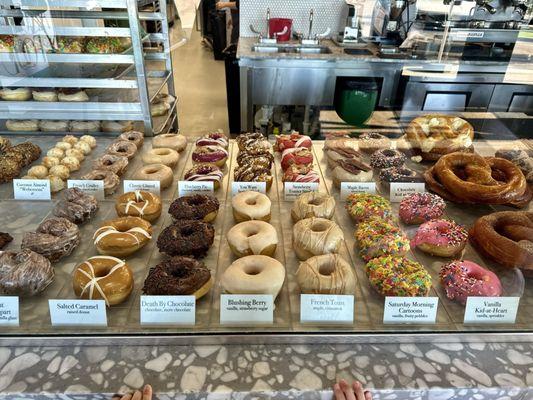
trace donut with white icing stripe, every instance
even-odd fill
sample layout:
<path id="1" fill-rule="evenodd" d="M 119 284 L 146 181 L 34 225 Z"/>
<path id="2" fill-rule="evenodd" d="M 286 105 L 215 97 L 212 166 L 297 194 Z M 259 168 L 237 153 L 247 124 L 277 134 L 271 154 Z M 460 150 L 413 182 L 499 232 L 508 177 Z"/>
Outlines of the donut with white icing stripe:
<path id="1" fill-rule="evenodd" d="M 287 149 L 292 148 L 306 148 L 311 149 L 312 145 L 312 141 L 310 137 L 305 135 L 301 135 L 297 133 L 293 133 L 289 135 L 279 135 L 276 141 L 276 147 L 275 145 L 277 151 L 282 152 Z"/>
<path id="2" fill-rule="evenodd" d="M 115 207 L 117 213 L 119 217 L 123 217 L 130 216 L 139 217 L 147 221 L 152 222 L 158 219 L 161 214 L 162 208 L 161 199 L 156 195 L 147 191 L 136 191 L 125 193 L 118 198 Z"/>
<path id="3" fill-rule="evenodd" d="M 104 222 L 100 228 L 94 233 L 93 238 L 97 250 L 100 254 L 120 257 L 125 257 L 132 254 L 141 248 L 145 246 L 152 237 L 152 228 L 150 223 L 138 217 L 132 216 L 126 216 Z"/>

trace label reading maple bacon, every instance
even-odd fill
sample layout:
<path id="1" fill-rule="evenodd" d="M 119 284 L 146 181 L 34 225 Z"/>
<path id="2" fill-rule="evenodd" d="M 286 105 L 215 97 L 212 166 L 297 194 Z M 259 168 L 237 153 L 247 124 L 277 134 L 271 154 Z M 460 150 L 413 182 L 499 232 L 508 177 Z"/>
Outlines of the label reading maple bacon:
<path id="1" fill-rule="evenodd" d="M 341 182 L 341 201 L 346 201 L 346 198 L 351 194 L 359 194 L 363 193 L 376 194 L 376 182 Z"/>

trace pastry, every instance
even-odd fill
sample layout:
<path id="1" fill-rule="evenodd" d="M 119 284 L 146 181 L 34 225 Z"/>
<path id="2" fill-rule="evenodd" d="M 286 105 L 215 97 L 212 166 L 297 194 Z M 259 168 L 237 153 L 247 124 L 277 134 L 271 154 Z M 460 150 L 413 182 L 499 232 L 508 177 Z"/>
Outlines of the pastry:
<path id="1" fill-rule="evenodd" d="M 70 121 L 69 128 L 70 132 L 96 132 L 100 131 L 101 124 L 100 121 Z"/>
<path id="2" fill-rule="evenodd" d="M 423 183 L 424 179 L 419 173 L 404 166 L 394 167 L 382 169 L 379 174 L 379 179 L 382 185 L 386 190 L 390 190 L 390 183 Z"/>
<path id="3" fill-rule="evenodd" d="M 179 153 L 172 149 L 168 148 L 157 148 L 146 151 L 142 156 L 143 163 L 148 164 L 162 164 L 172 168 L 176 166 L 179 160 Z"/>
<path id="4" fill-rule="evenodd" d="M 355 276 L 352 268 L 349 263 L 337 254 L 325 254 L 312 257 L 301 263 L 296 273 L 296 278 L 302 294 L 309 294 L 353 295 L 355 291 Z"/>
<path id="5" fill-rule="evenodd" d="M 375 194 L 361 193 L 354 193 L 347 196 L 345 207 L 349 214 L 357 223 L 371 218 L 376 217 L 387 219 L 392 216 L 392 211 L 390 202 L 383 197 Z"/>
<path id="6" fill-rule="evenodd" d="M 0 136 L 0 155 L 3 155 L 3 153 L 12 147 L 11 141 L 8 138 Z"/>
<path id="7" fill-rule="evenodd" d="M 236 159 L 237 163 L 239 167 L 244 167 L 252 165 L 260 167 L 266 169 L 270 171 L 274 162 L 274 156 L 270 153 L 266 153 L 258 155 L 254 155 L 249 153 L 245 151 L 240 151 Z"/>
<path id="8" fill-rule="evenodd" d="M 389 149 L 392 143 L 389 138 L 381 134 L 374 132 L 370 132 L 368 133 L 364 133 L 359 136 L 358 145 L 360 151 L 368 154 L 372 154 L 379 150 Z"/>
<path id="9" fill-rule="evenodd" d="M 54 166 L 49 169 L 49 175 L 52 175 L 60 178 L 64 180 L 68 179 L 70 175 L 70 170 L 67 166 L 63 165 L 59 164 L 61 165 Z"/>
<path id="10" fill-rule="evenodd" d="M 171 108 L 171 104 L 168 103 L 164 101 L 160 101 L 152 103 L 151 108 L 151 116 L 153 117 L 157 117 L 162 116 L 168 113 L 168 112 Z"/>
<path id="11" fill-rule="evenodd" d="M 157 246 L 160 252 L 165 253 L 170 256 L 175 256 L 179 255 L 199 258 L 205 256 L 207 252 L 213 243 L 215 233 L 214 228 L 211 224 L 197 220 L 177 220 L 171 225 L 164 229 L 159 236 L 157 240 Z"/>
<path id="12" fill-rule="evenodd" d="M 47 157 L 50 157 L 58 159 L 59 161 L 66 156 L 64 150 L 54 147 L 47 151 Z"/>
<path id="13" fill-rule="evenodd" d="M 101 127 L 103 132 L 125 132 L 132 131 L 133 129 L 133 122 L 131 121 L 102 121 Z"/>
<path id="14" fill-rule="evenodd" d="M 206 222 L 211 222 L 216 219 L 220 205 L 218 199 L 212 196 L 199 194 L 193 194 L 195 195 L 183 196 L 178 198 L 171 203 L 168 212 L 174 219 L 199 220 Z"/>
<path id="15" fill-rule="evenodd" d="M 61 120 L 40 120 L 38 123 L 38 127 L 40 131 L 45 132 L 64 132 L 69 130 L 69 121 Z"/>
<path id="16" fill-rule="evenodd" d="M 122 52 L 124 48 L 120 38 L 116 37 L 111 37 L 92 37 L 85 43 L 86 52 L 92 54 L 116 54 Z"/>
<path id="17" fill-rule="evenodd" d="M 359 249 L 359 255 L 367 262 L 374 258 L 386 255 L 393 255 L 404 256 L 410 249 L 409 238 L 396 226 L 391 221 L 378 218 L 372 218 L 358 224 L 355 234 Z"/>
<path id="18" fill-rule="evenodd" d="M 251 255 L 264 255 L 272 257 L 275 253 L 278 242 L 278 236 L 275 228 L 267 222 L 261 221 L 255 221 L 251 220 L 242 222 L 234 226 L 228 231 L 227 236 L 228 245 L 236 257 L 243 257 Z"/>
<path id="19" fill-rule="evenodd" d="M 168 133 L 170 134 L 162 134 L 155 136 L 152 140 L 152 148 L 170 148 L 178 152 L 182 152 L 187 146 L 187 140 L 184 135 L 174 134 Z"/>
<path id="20" fill-rule="evenodd" d="M 314 217 L 319 218 L 332 219 L 335 211 L 335 201 L 333 197 L 327 194 L 318 192 L 307 192 L 299 196 L 293 204 L 291 211 L 291 216 L 293 221 L 296 222 L 302 219 Z"/>
<path id="21" fill-rule="evenodd" d="M 47 177 L 49 173 L 47 168 L 46 167 L 42 165 L 38 165 L 31 168 L 27 171 L 27 175 L 29 175 L 36 179 L 43 179 Z"/>
<path id="22" fill-rule="evenodd" d="M 44 291 L 54 280 L 55 272 L 49 260 L 41 255 L 28 249 L 24 249 L 19 252 L 4 251 L 0 253 L 0 294 L 11 296 L 19 296 L 23 297 L 36 295 Z"/>
<path id="23" fill-rule="evenodd" d="M 332 253 L 338 253 L 341 245 L 344 239 L 343 233 L 339 226 L 334 222 L 330 220 L 322 218 L 309 218 L 298 221 L 293 227 L 292 242 L 294 251 L 299 260 L 306 260 L 313 256 Z"/>
<path id="24" fill-rule="evenodd" d="M 271 188 L 273 180 L 270 167 L 264 167 L 263 165 L 254 163 L 252 161 L 248 164 L 244 164 L 241 166 L 237 166 L 234 171 L 234 182 L 265 182 L 267 192 Z"/>
<path id="25" fill-rule="evenodd" d="M 73 146 L 80 140 L 75 136 L 73 135 L 65 135 L 62 139 L 61 141 L 69 143 Z"/>
<path id="26" fill-rule="evenodd" d="M 58 101 L 58 97 L 56 92 L 54 88 L 33 88 L 32 91 L 32 96 L 34 101 L 50 102 L 54 102 Z"/>
<path id="27" fill-rule="evenodd" d="M 110 171 L 114 173 L 119 176 L 124 174 L 128 166 L 129 162 L 127 157 L 107 154 L 105 154 L 93 161 L 93 168 L 96 170 L 106 171 Z"/>
<path id="28" fill-rule="evenodd" d="M 66 166 L 69 170 L 71 173 L 80 169 L 80 163 L 78 159 L 74 157 L 64 157 L 61 161 L 61 165 L 62 165 Z"/>
<path id="29" fill-rule="evenodd" d="M 84 102 L 89 101 L 89 97 L 83 89 L 71 88 L 63 88 L 58 90 L 58 101 L 65 102 Z"/>
<path id="30" fill-rule="evenodd" d="M 171 186 L 173 181 L 173 174 L 172 169 L 162 164 L 149 164 L 151 165 L 146 165 L 140 169 L 135 173 L 133 178 L 137 180 L 156 181 L 160 181 L 160 190 L 163 190 Z"/>
<path id="31" fill-rule="evenodd" d="M 82 191 L 78 188 L 74 187 L 66 190 L 64 194 L 64 199 L 59 202 L 54 208 L 53 213 L 55 216 L 67 219 L 71 222 L 78 225 L 82 224 L 92 218 L 96 213 L 99 207 L 98 203 L 95 197 Z"/>
<path id="32" fill-rule="evenodd" d="M 32 91 L 28 88 L 24 87 L 22 88 L 4 88 L 0 89 L 0 99 L 7 101 L 27 101 L 32 99 Z"/>
<path id="33" fill-rule="evenodd" d="M 39 121 L 37 120 L 7 120 L 6 123 L 6 129 L 10 131 L 22 131 L 35 132 L 39 130 Z"/>
<path id="34" fill-rule="evenodd" d="M 223 174 L 221 170 L 215 164 L 203 163 L 194 166 L 184 173 L 184 181 L 194 181 L 213 182 L 213 190 L 217 190 L 220 186 L 221 182 L 223 178 Z"/>
<path id="35" fill-rule="evenodd" d="M 398 150 L 390 149 L 382 149 L 384 150 L 379 150 L 373 153 L 370 158 L 370 163 L 371 167 L 376 169 L 380 169 L 403 166 L 406 160 L 406 156 Z"/>
<path id="36" fill-rule="evenodd" d="M 84 53 L 84 42 L 83 38 L 69 37 L 56 37 L 56 41 L 53 45 L 53 51 L 59 53 Z"/>
<path id="37" fill-rule="evenodd" d="M 78 140 L 81 142 L 87 143 L 90 147 L 92 149 L 96 147 L 97 145 L 95 137 L 94 137 L 90 135 L 84 135 Z"/>
<path id="38" fill-rule="evenodd" d="M 442 257 L 450 257 L 457 256 L 462 252 L 466 245 L 468 238 L 468 231 L 463 227 L 457 224 L 453 221 L 441 219 L 435 219 L 424 223 L 419 227 L 411 242 L 412 249 L 416 247 L 420 250 L 429 254 Z"/>
<path id="39" fill-rule="evenodd" d="M 138 150 L 139 149 L 143 146 L 144 141 L 144 137 L 143 133 L 136 131 L 131 130 L 121 134 L 118 138 L 119 142 L 121 140 L 129 141 L 135 144 Z"/>
<path id="40" fill-rule="evenodd" d="M 118 187 L 120 183 L 120 179 L 118 175 L 110 171 L 100 170 L 94 170 L 89 173 L 81 177 L 80 179 L 85 180 L 104 180 L 104 192 L 106 196 L 111 195 L 115 192 Z"/>
<path id="41" fill-rule="evenodd" d="M 66 185 L 65 180 L 57 176 L 53 175 L 49 175 L 46 179 L 48 179 L 50 183 L 50 189 L 51 193 L 56 193 L 66 188 Z"/>
<path id="42" fill-rule="evenodd" d="M 290 148 L 282 152 L 281 158 L 281 166 L 283 170 L 285 170 L 294 164 L 307 166 L 313 164 L 313 154 L 309 149 L 305 148 Z"/>
<path id="43" fill-rule="evenodd" d="M 45 156 L 42 161 L 42 165 L 49 169 L 54 166 L 60 165 L 60 158 L 48 156 Z"/>
<path id="44" fill-rule="evenodd" d="M 216 146 L 200 146 L 196 147 L 192 154 L 192 161 L 195 163 L 210 163 L 214 164 L 220 168 L 224 166 L 227 160 L 228 156 L 228 151 L 222 147 Z"/>
<path id="45" fill-rule="evenodd" d="M 527 182 L 531 184 L 533 183 L 533 157 L 524 150 L 500 150 L 496 152 L 495 157 L 499 158 L 503 158 L 510 161 L 514 164 L 520 168 L 526 178 Z"/>
<path id="46" fill-rule="evenodd" d="M 320 180 L 319 174 L 313 169 L 312 165 L 299 165 L 293 164 L 283 172 L 282 181 L 285 182 L 313 183 L 318 183 Z"/>
<path id="47" fill-rule="evenodd" d="M 106 149 L 106 153 L 108 154 L 127 157 L 129 160 L 134 157 L 137 152 L 137 146 L 133 143 L 129 141 L 121 140 L 117 140 Z"/>
<path id="48" fill-rule="evenodd" d="M 216 132 L 205 135 L 196 141 L 196 146 L 218 146 L 227 149 L 229 145 L 228 138 L 223 133 L 219 132 Z"/>
<path id="49" fill-rule="evenodd" d="M 12 242 L 13 238 L 10 234 L 2 232 L 0 232 L 0 250 L 1 250 L 5 247 L 11 242 Z"/>
<path id="50" fill-rule="evenodd" d="M 79 142 L 74 145 L 74 149 L 78 150 L 79 151 L 84 155 L 88 155 L 92 152 L 92 148 L 90 144 L 88 142 L 80 140 Z"/>
<path id="51" fill-rule="evenodd" d="M 371 166 L 356 158 L 351 158 L 337 161 L 337 165 L 332 171 L 334 185 L 338 188 L 340 188 L 342 182 L 371 182 L 373 179 L 373 172 Z"/>
<path id="52" fill-rule="evenodd" d="M 55 147 L 60 149 L 64 151 L 65 152 L 73 147 L 69 142 L 64 142 L 60 141 L 55 144 Z"/>
<path id="53" fill-rule="evenodd" d="M 279 135 L 276 139 L 276 143 L 275 147 L 277 152 L 284 152 L 284 150 L 291 148 L 305 148 L 312 149 L 312 141 L 310 137 L 305 135 L 301 135 L 297 133 L 293 133 L 288 135 L 286 134 Z"/>
<path id="54" fill-rule="evenodd" d="M 130 216 L 139 217 L 149 222 L 153 222 L 158 219 L 162 211 L 162 205 L 160 197 L 150 192 L 143 191 L 126 192 L 118 198 L 115 204 L 115 209 L 119 217 L 123 217 Z"/>
<path id="55" fill-rule="evenodd" d="M 443 214 L 446 206 L 446 204 L 442 198 L 434 194 L 425 192 L 423 193 L 414 193 L 405 198 L 400 202 L 399 211 L 399 216 L 402 221 L 407 224 L 414 225 L 420 224 L 431 220 L 440 218 Z"/>
<path id="56" fill-rule="evenodd" d="M 331 145 L 323 150 L 326 156 L 328 167 L 334 168 L 338 165 L 339 161 L 353 159 L 358 160 L 362 162 L 362 154 L 354 148 L 350 146 L 344 145 Z"/>
<path id="57" fill-rule="evenodd" d="M 236 222 L 241 222 L 249 220 L 255 220 L 270 221 L 271 217 L 271 202 L 268 196 L 259 192 L 249 191 L 245 191 L 233 196 L 232 201 L 233 215 Z"/>
<path id="58" fill-rule="evenodd" d="M 93 236 L 94 245 L 99 253 L 103 255 L 109 255 L 117 257 L 127 257 L 140 249 L 146 245 L 152 237 L 152 227 L 150 223 L 142 218 L 130 216 L 127 216 L 103 222 L 100 228 L 96 230 Z"/>
<path id="59" fill-rule="evenodd" d="M 240 151 L 245 151 L 243 150 L 252 151 L 257 151 L 261 148 L 262 151 L 270 152 L 272 149 L 272 147 L 265 137 L 259 132 L 255 132 L 253 133 L 247 133 L 241 134 L 237 136 L 236 141 Z"/>
<path id="60" fill-rule="evenodd" d="M 77 159 L 80 163 L 85 160 L 85 156 L 80 150 L 72 148 L 74 149 L 65 150 L 65 157 L 73 157 Z"/>
<path id="61" fill-rule="evenodd" d="M 14 52 L 15 50 L 15 36 L 11 35 L 0 35 L 0 52 L 3 53 L 10 52 Z"/>

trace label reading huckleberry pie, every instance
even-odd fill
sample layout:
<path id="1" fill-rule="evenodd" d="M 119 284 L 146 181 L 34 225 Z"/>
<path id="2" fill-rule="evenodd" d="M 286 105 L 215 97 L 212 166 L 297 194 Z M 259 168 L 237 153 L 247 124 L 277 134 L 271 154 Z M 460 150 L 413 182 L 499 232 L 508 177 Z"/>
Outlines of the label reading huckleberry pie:
<path id="1" fill-rule="evenodd" d="M 214 191 L 214 182 L 210 181 L 178 181 L 178 197 L 181 197 L 196 194 L 208 194 L 212 195 Z"/>
<path id="2" fill-rule="evenodd" d="M 315 192 L 319 190 L 319 183 L 315 182 L 284 182 L 284 197 L 285 201 L 293 201 L 297 199 L 301 194 L 309 192 Z"/>

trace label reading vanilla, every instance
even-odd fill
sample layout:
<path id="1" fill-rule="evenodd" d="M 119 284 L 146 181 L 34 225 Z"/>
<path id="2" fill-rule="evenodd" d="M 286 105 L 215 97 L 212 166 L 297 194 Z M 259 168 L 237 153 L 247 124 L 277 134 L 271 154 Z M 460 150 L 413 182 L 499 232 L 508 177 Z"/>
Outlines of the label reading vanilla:
<path id="1" fill-rule="evenodd" d="M 239 193 L 247 191 L 253 191 L 261 193 L 266 194 L 266 182 L 232 182 L 232 196 L 234 196 Z"/>
<path id="2" fill-rule="evenodd" d="M 464 323 L 467 324 L 489 323 L 514 324 L 515 323 L 520 299 L 519 297 L 478 297 L 472 296 L 467 298 L 464 317 Z"/>
<path id="3" fill-rule="evenodd" d="M 220 298 L 220 323 L 238 325 L 273 324 L 273 295 L 230 295 L 222 294 Z"/>
<path id="4" fill-rule="evenodd" d="M 105 199 L 104 186 L 104 180 L 67 180 L 67 187 L 72 188 L 74 187 L 79 189 L 88 194 L 93 195 L 96 199 L 101 200 Z"/>
<path id="5" fill-rule="evenodd" d="M 297 199 L 301 194 L 309 192 L 315 192 L 319 190 L 319 183 L 315 182 L 314 183 L 308 182 L 284 182 L 284 197 L 285 201 L 293 201 Z"/>
<path id="6" fill-rule="evenodd" d="M 99 326 L 106 327 L 107 325 L 106 305 L 104 300 L 49 300 L 49 307 L 52 326 Z"/>
<path id="7" fill-rule="evenodd" d="M 195 296 L 141 296 L 140 305 L 140 319 L 141 325 L 195 325 L 196 301 Z"/>
<path id="8" fill-rule="evenodd" d="M 145 191 L 150 192 L 158 196 L 160 195 L 160 181 L 154 181 L 150 180 L 146 181 L 138 180 L 124 180 L 123 187 L 124 185 L 124 193 L 138 191 Z"/>
<path id="9" fill-rule="evenodd" d="M 388 324 L 423 324 L 435 324 L 438 306 L 438 297 L 386 297 L 385 299 L 383 323 Z"/>
<path id="10" fill-rule="evenodd" d="M 359 194 L 363 193 L 376 194 L 376 182 L 341 182 L 341 189 L 340 193 L 341 201 L 346 201 L 346 198 L 351 194 Z"/>
<path id="11" fill-rule="evenodd" d="M 354 295 L 325 295 L 301 294 L 300 301 L 300 317 L 301 323 L 353 323 L 354 317 Z"/>
<path id="12" fill-rule="evenodd" d="M 0 326 L 19 326 L 19 297 L 15 296 L 2 296 L 0 299 Z"/>
<path id="13" fill-rule="evenodd" d="M 13 179 L 14 199 L 17 200 L 51 200 L 50 180 L 45 179 L 40 180 L 34 179 Z"/>
<path id="14" fill-rule="evenodd" d="M 401 182 L 390 182 L 390 202 L 401 202 L 405 198 L 412 194 L 417 193 L 421 193 L 425 192 L 425 183 L 421 182 L 411 182 L 407 183 Z"/>
<path id="15" fill-rule="evenodd" d="M 211 181 L 178 181 L 178 197 L 181 197 L 196 194 L 207 194 L 212 195 L 214 192 L 214 183 Z"/>

